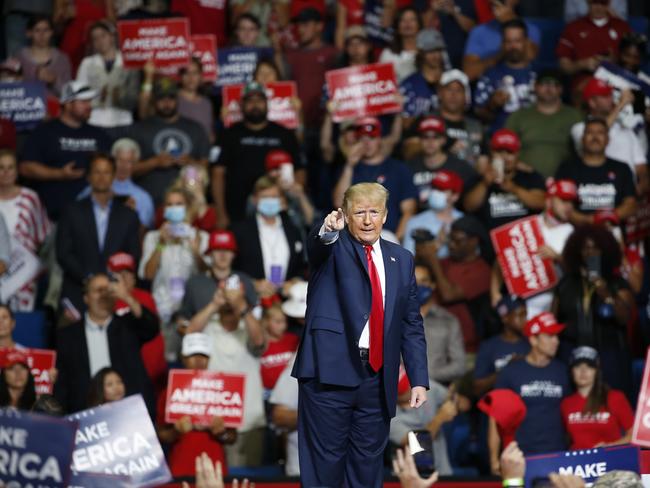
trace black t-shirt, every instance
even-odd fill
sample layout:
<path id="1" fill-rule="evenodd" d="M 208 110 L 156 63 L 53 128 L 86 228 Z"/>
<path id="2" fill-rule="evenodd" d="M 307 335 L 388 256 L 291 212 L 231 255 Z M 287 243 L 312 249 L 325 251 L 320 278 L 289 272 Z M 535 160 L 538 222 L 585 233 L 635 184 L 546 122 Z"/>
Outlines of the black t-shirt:
<path id="1" fill-rule="evenodd" d="M 71 162 L 75 162 L 75 167 L 87 170 L 91 155 L 97 152 L 109 152 L 111 145 L 111 140 L 107 133 L 99 128 L 85 124 L 78 128 L 71 127 L 63 123 L 59 118 L 40 124 L 24 143 L 21 161 L 34 161 L 53 168 L 60 168 Z M 35 181 L 30 184 L 39 195 L 52 220 L 58 220 L 62 211 L 68 204 L 73 202 L 87 184 L 86 175 L 73 180 L 45 181 Z"/>
<path id="2" fill-rule="evenodd" d="M 424 162 L 424 158 L 421 156 L 413 160 L 407 162 L 407 166 L 412 170 L 414 183 L 418 191 L 418 203 L 420 207 L 425 207 L 431 188 L 431 182 L 436 172 L 444 170 L 453 172 L 459 175 L 463 181 L 463 191 L 473 186 L 476 182 L 478 175 L 476 171 L 465 161 L 458 158 L 453 155 L 448 155 L 447 159 L 440 167 L 433 169 L 427 168 Z"/>
<path id="3" fill-rule="evenodd" d="M 489 188 L 484 202 L 477 212 L 478 215 L 490 230 L 506 223 L 537 213 L 525 206 L 521 200 L 513 194 L 504 192 L 498 184 L 492 184 Z M 527 172 L 521 171 L 517 171 L 512 181 L 518 186 L 527 189 L 536 189 L 545 190 L 545 185 L 544 178 L 536 171 Z"/>
<path id="4" fill-rule="evenodd" d="M 577 210 L 586 213 L 592 213 L 600 209 L 613 210 L 620 205 L 624 198 L 636 195 L 635 189 L 634 178 L 631 170 L 626 164 L 607 158 L 601 166 L 596 167 L 588 166 L 581 160 L 565 163 L 558 168 L 555 175 L 555 179 L 568 179 L 574 181 L 578 189 L 579 202 Z"/>
<path id="5" fill-rule="evenodd" d="M 193 120 L 181 116 L 174 122 L 167 122 L 158 117 L 151 117 L 133 126 L 131 136 L 139 143 L 141 150 L 141 158 L 145 160 L 162 153 L 166 152 L 174 156 L 188 155 L 197 160 L 208 158 L 210 147 L 209 140 L 205 131 L 202 126 Z M 158 168 L 137 179 L 137 183 L 150 193 L 156 205 L 161 203 L 166 191 L 178 177 L 180 170 L 180 166 L 174 165 L 167 168 Z"/>
<path id="6" fill-rule="evenodd" d="M 242 121 L 224 131 L 219 159 L 216 164 L 226 168 L 226 178 L 225 191 L 226 207 L 230 218 L 233 222 L 243 220 L 245 216 L 247 198 L 251 194 L 255 181 L 265 174 L 265 158 L 268 152 L 274 149 L 281 149 L 288 152 L 292 157 L 296 169 L 303 165 L 297 139 L 294 132 L 274 122 L 269 122 L 263 129 L 255 131 L 246 127 Z"/>

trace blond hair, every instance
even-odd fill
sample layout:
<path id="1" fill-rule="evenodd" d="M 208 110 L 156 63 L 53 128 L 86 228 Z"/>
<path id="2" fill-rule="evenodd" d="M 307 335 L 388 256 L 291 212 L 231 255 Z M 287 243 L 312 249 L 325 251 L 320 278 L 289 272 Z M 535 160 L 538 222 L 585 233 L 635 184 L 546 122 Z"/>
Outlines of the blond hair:
<path id="1" fill-rule="evenodd" d="M 374 203 L 381 203 L 386 211 L 389 194 L 388 190 L 379 183 L 365 182 L 363 183 L 359 183 L 351 186 L 345 191 L 343 200 L 342 209 L 347 215 L 352 205 L 352 204 L 362 199 L 368 200 Z"/>

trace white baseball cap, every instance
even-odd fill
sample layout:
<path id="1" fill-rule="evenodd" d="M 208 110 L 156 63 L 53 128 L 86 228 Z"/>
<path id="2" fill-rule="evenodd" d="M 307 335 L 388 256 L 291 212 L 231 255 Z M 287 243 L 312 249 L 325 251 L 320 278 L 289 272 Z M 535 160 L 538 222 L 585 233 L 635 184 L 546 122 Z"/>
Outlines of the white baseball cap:
<path id="1" fill-rule="evenodd" d="M 209 336 L 203 333 L 200 333 L 189 333 L 183 337 L 182 344 L 181 355 L 187 357 L 196 354 L 201 354 L 210 357 L 211 355 L 211 350 Z"/>

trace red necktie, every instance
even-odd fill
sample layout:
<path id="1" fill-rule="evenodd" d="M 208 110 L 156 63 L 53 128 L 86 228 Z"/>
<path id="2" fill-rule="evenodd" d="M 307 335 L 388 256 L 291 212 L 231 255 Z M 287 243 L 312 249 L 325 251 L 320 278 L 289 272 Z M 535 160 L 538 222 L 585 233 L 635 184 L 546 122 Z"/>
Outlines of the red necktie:
<path id="1" fill-rule="evenodd" d="M 368 264 L 368 270 L 370 278 L 372 291 L 372 300 L 370 317 L 369 322 L 369 364 L 376 373 L 383 366 L 383 339 L 384 317 L 384 310 L 381 283 L 377 269 L 372 258 L 372 246 L 364 246 Z"/>

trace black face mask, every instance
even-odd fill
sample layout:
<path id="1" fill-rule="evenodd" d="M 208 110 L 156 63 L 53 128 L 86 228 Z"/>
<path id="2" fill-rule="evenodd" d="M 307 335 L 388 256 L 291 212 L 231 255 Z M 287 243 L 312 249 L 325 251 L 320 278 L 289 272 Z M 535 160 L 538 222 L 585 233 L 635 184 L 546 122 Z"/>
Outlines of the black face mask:
<path id="1" fill-rule="evenodd" d="M 254 124 L 259 124 L 267 120 L 267 115 L 266 111 L 255 109 L 249 110 L 251 111 L 244 112 L 243 117 L 245 121 Z"/>

